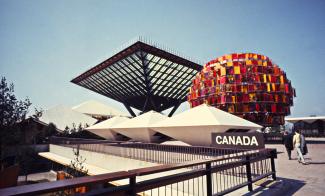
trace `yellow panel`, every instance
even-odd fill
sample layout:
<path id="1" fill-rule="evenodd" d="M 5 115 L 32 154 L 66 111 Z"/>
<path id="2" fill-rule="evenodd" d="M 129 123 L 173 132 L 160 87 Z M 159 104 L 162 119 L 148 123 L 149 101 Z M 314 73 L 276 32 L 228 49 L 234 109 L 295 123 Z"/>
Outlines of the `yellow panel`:
<path id="1" fill-rule="evenodd" d="M 216 93 L 217 95 L 220 91 L 220 90 L 219 86 L 216 86 Z"/>
<path id="2" fill-rule="evenodd" d="M 252 65 L 252 61 L 251 60 L 247 60 L 246 63 L 246 65 Z"/>
<path id="3" fill-rule="evenodd" d="M 261 66 L 263 62 L 261 61 L 263 60 L 258 60 L 258 65 L 260 65 Z"/>
<path id="4" fill-rule="evenodd" d="M 284 84 L 284 79 L 282 74 L 280 77 L 280 83 L 283 84 Z"/>
<path id="5" fill-rule="evenodd" d="M 267 83 L 267 91 L 270 92 L 270 83 Z"/>
<path id="6" fill-rule="evenodd" d="M 232 60 L 232 55 L 226 55 L 226 60 Z"/>
<path id="7" fill-rule="evenodd" d="M 236 74 L 240 74 L 240 67 L 238 66 L 234 66 L 234 73 Z"/>
<path id="8" fill-rule="evenodd" d="M 249 97 L 250 101 L 255 101 L 256 94 L 254 93 L 249 93 Z"/>
<path id="9" fill-rule="evenodd" d="M 265 82 L 267 82 L 266 74 L 263 74 L 264 83 Z"/>
<path id="10" fill-rule="evenodd" d="M 232 61 L 228 61 L 230 62 L 227 62 L 227 66 L 230 66 L 228 67 L 233 66 L 233 62 Z"/>
<path id="11" fill-rule="evenodd" d="M 243 93 L 247 93 L 248 91 L 247 86 L 245 85 L 242 86 L 242 91 Z"/>
<path id="12" fill-rule="evenodd" d="M 232 102 L 235 103 L 236 101 L 236 97 L 234 96 L 232 96 Z"/>
<path id="13" fill-rule="evenodd" d="M 225 67 L 221 67 L 220 69 L 220 73 L 222 73 L 219 75 L 224 76 L 226 75 L 226 68 Z"/>
<path id="14" fill-rule="evenodd" d="M 263 66 L 267 66 L 267 61 L 264 61 L 263 64 Z"/>

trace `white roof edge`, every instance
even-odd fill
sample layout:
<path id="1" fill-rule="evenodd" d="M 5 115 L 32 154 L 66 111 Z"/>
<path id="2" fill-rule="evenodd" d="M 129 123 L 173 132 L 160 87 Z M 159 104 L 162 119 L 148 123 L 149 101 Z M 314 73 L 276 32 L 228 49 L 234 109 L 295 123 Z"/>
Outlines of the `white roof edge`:
<path id="1" fill-rule="evenodd" d="M 285 117 L 285 120 L 288 121 L 293 120 L 291 121 L 296 121 L 303 120 L 301 121 L 306 120 L 325 120 L 325 116 L 317 116 L 313 117 Z"/>

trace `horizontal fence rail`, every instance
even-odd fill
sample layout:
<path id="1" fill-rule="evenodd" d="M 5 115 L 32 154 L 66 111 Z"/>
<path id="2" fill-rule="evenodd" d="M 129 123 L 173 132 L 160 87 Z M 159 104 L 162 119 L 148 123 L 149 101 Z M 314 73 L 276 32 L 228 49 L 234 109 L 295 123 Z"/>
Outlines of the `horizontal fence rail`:
<path id="1" fill-rule="evenodd" d="M 112 155 L 149 162 L 164 164 L 169 164 L 180 163 L 193 160 L 201 160 L 215 158 L 220 156 L 229 155 L 234 155 L 242 153 L 248 152 L 248 150 L 238 149 L 220 149 L 209 147 L 186 146 L 166 145 L 155 144 L 147 143 L 120 143 L 116 144 L 82 144 L 64 145 L 65 147 L 78 148 L 84 150 Z"/>
<path id="2" fill-rule="evenodd" d="M 263 149 L 261 150 L 251 151 L 233 155 L 229 154 L 221 157 L 205 160 L 198 160 L 175 164 L 169 164 L 145 168 L 99 175 L 75 178 L 66 180 L 29 185 L 0 189 L 0 195 L 32 195 L 46 193 L 55 193 L 82 186 L 87 186 L 89 191 L 84 195 L 179 195 L 223 195 L 234 191 L 240 188 L 247 186 L 249 191 L 253 190 L 252 184 L 258 180 L 270 176 L 275 180 L 276 174 L 274 160 L 276 157 L 276 149 Z M 113 183 L 119 180 L 124 180 L 124 184 Z M 112 183 L 116 186 L 107 184 Z"/>

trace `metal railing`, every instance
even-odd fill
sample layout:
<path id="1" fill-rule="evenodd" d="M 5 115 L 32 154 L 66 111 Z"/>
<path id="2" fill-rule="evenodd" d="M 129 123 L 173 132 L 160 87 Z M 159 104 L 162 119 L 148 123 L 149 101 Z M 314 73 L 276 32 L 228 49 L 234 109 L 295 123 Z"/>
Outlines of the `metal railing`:
<path id="1" fill-rule="evenodd" d="M 157 166 L 132 170 L 92 176 L 83 177 L 53 182 L 43 183 L 0 189 L 0 195 L 32 195 L 46 193 L 52 193 L 83 186 L 87 186 L 89 191 L 85 195 L 176 195 L 180 194 L 185 195 L 223 195 L 234 191 L 240 188 L 247 186 L 249 191 L 253 190 L 253 183 L 263 178 L 270 176 L 275 180 L 276 174 L 274 160 L 276 157 L 276 149 L 264 149 L 253 152 L 246 152 L 246 154 L 232 156 L 227 154 L 223 157 L 206 160 L 199 160 L 183 163 Z M 106 186 L 111 182 L 116 186 Z M 197 168 L 191 170 L 187 168 Z M 124 183 L 119 183 L 122 179 Z"/>
<path id="2" fill-rule="evenodd" d="M 65 147 L 78 148 L 84 150 L 96 152 L 118 156 L 133 159 L 149 162 L 164 164 L 171 164 L 180 163 L 193 160 L 202 160 L 215 158 L 220 156 L 229 155 L 235 156 L 237 154 L 244 153 L 249 150 L 237 149 L 219 149 L 211 147 L 189 146 L 166 145 L 147 143 L 125 143 L 109 144 L 105 144 L 84 144 L 64 145 Z"/>
<path id="3" fill-rule="evenodd" d="M 62 137 L 55 136 L 51 136 L 50 139 L 50 144 L 91 144 L 108 143 L 118 143 L 118 141 L 103 140 L 95 139 L 78 138 Z"/>

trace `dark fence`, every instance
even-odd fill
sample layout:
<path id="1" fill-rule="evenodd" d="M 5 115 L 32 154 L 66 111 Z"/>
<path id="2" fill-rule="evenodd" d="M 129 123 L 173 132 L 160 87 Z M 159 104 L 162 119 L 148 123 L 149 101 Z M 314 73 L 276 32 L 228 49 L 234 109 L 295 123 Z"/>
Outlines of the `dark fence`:
<path id="1" fill-rule="evenodd" d="M 234 155 L 248 151 L 249 150 L 237 149 L 219 149 L 211 147 L 189 146 L 163 145 L 159 144 L 143 143 L 124 143 L 114 144 L 83 144 L 63 145 L 69 147 L 80 148 L 78 149 L 113 155 L 128 158 L 150 162 L 164 164 L 169 164 L 180 163 L 193 160 L 201 160 L 215 158 L 219 156 L 230 155 Z"/>
<path id="2" fill-rule="evenodd" d="M 283 134 L 281 133 L 264 133 L 264 137 L 266 145 L 267 144 L 282 144 L 283 142 Z"/>
<path id="3" fill-rule="evenodd" d="M 77 138 L 61 137 L 53 136 L 51 137 L 50 138 L 50 144 L 84 144 L 101 143 L 106 143 L 119 142 L 117 141 L 101 140 L 95 139 L 91 139 Z"/>
<path id="4" fill-rule="evenodd" d="M 234 191 L 240 188 L 247 186 L 249 191 L 253 190 L 253 183 L 263 178 L 270 176 L 275 180 L 276 176 L 274 161 L 276 157 L 276 149 L 264 149 L 251 152 L 245 152 L 245 154 L 229 155 L 208 160 L 197 160 L 184 163 L 164 165 L 132 170 L 92 176 L 83 177 L 53 182 L 43 183 L 0 189 L 0 195 L 31 195 L 61 191 L 83 186 L 87 186 L 89 191 L 85 195 L 176 195 L 180 194 L 185 195 L 223 195 Z M 116 186 L 108 186 L 108 182 L 113 184 Z"/>

